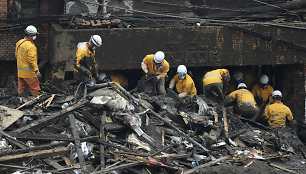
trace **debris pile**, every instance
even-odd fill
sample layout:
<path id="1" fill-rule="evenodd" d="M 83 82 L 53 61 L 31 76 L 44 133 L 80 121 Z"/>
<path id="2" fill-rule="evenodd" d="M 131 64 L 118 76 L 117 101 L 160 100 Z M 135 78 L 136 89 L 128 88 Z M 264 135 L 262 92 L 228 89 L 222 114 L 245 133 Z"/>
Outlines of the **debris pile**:
<path id="1" fill-rule="evenodd" d="M 145 93 L 137 92 L 132 94 L 114 82 L 90 85 L 82 84 L 75 86 L 68 82 L 60 89 L 49 83 L 42 84 L 43 93 L 35 98 L 31 98 L 20 105 L 20 98 L 8 94 L 0 99 L 0 121 L 1 125 L 0 152 L 0 173 L 137 173 L 194 173 L 198 172 L 211 173 L 240 173 L 257 171 L 261 173 L 274 173 L 278 172 L 301 173 L 306 170 L 305 147 L 289 127 L 277 130 L 233 114 L 231 107 L 224 107 L 200 95 L 189 101 L 181 101 L 171 95 L 167 96 L 150 96 Z M 5 92 L 10 90 L 1 90 L 4 96 Z"/>

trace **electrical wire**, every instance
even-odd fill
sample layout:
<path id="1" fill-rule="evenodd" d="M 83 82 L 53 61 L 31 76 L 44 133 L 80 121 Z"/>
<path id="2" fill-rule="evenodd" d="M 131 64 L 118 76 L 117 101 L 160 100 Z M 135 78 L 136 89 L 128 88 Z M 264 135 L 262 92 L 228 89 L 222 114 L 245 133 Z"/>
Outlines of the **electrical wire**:
<path id="1" fill-rule="evenodd" d="M 162 2 L 158 2 L 148 1 L 145 0 L 141 2 L 153 4 L 164 5 L 175 6 L 189 8 L 205 9 L 213 10 L 228 11 L 243 12 L 250 12 L 250 11 L 238 9 L 230 9 L 226 8 L 214 7 L 203 6 L 189 5 L 174 4 Z"/>
<path id="2" fill-rule="evenodd" d="M 132 12 L 158 16 L 165 17 L 181 19 L 196 20 L 200 22 L 200 23 L 204 25 L 207 24 L 218 23 L 225 24 L 223 23 L 232 24 L 246 24 L 261 25 L 278 26 L 276 27 L 290 28 L 304 30 L 306 30 L 306 27 L 299 27 L 287 25 L 273 23 L 267 22 L 249 22 L 237 21 L 227 20 L 229 21 L 223 20 L 218 20 L 205 18 L 189 17 L 181 16 L 166 14 L 162 14 L 154 12 L 143 11 L 139 10 L 129 9 L 115 6 L 107 5 L 95 2 L 92 2 L 84 0 L 79 0 L 82 2 L 97 5 L 105 6 L 116 9 L 124 10 Z"/>
<path id="3" fill-rule="evenodd" d="M 289 10 L 285 8 L 271 4 L 264 2 L 263 2 L 259 0 L 252 0 L 255 2 L 269 6 L 283 10 L 291 14 L 292 15 L 293 15 L 299 18 L 300 22 L 301 20 L 298 14 L 296 14 L 296 13 Z"/>

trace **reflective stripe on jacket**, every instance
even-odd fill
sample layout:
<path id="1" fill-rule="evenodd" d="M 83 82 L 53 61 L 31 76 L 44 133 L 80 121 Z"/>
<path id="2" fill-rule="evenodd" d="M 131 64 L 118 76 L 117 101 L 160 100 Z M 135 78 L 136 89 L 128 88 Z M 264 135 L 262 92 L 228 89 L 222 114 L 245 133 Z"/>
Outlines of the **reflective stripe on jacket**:
<path id="1" fill-rule="evenodd" d="M 256 107 L 256 103 L 253 95 L 249 90 L 245 89 L 240 89 L 236 90 L 229 94 L 226 98 L 230 101 L 236 100 L 236 102 L 238 105 L 239 106 L 243 104 L 247 104 L 252 105 L 255 109 Z"/>
<path id="2" fill-rule="evenodd" d="M 279 127 L 281 127 L 285 125 L 286 121 L 286 119 L 291 120 L 293 120 L 293 116 L 291 110 L 287 106 L 280 102 L 276 102 L 270 105 L 269 105 L 265 108 L 263 116 L 267 119 L 270 126 Z"/>
<path id="3" fill-rule="evenodd" d="M 37 60 L 37 49 L 35 45 L 32 40 L 26 38 L 19 40 L 16 44 L 15 52 L 15 56 L 17 60 L 17 65 L 18 77 L 21 78 L 30 78 L 37 77 L 37 75 L 35 73 L 35 71 L 40 70 L 38 69 Z"/>
<path id="4" fill-rule="evenodd" d="M 87 45 L 87 42 L 81 42 L 77 45 L 76 58 L 74 64 L 74 71 L 78 71 L 81 65 L 82 66 L 83 66 L 91 71 L 93 71 L 94 68 L 97 68 L 97 65 L 95 59 L 95 50 L 91 51 L 89 49 Z"/>
<path id="5" fill-rule="evenodd" d="M 203 78 L 203 85 L 207 85 L 213 83 L 221 83 L 223 82 L 223 78 L 229 73 L 227 69 L 215 69 L 217 70 L 210 71 L 205 74 Z"/>
<path id="6" fill-rule="evenodd" d="M 148 71 L 155 75 L 160 75 L 158 74 L 166 73 L 168 72 L 170 67 L 168 62 L 164 59 L 160 66 L 156 66 L 153 62 L 154 56 L 154 54 L 149 54 L 151 55 L 147 55 L 143 60 L 143 62 L 147 65 L 148 69 Z"/>
<path id="7" fill-rule="evenodd" d="M 176 89 L 178 93 L 181 93 L 186 92 L 188 95 L 193 96 L 197 94 L 197 91 L 193 80 L 187 73 L 185 79 L 182 80 L 178 78 L 178 77 L 177 73 L 173 78 L 175 80 L 176 84 Z"/>

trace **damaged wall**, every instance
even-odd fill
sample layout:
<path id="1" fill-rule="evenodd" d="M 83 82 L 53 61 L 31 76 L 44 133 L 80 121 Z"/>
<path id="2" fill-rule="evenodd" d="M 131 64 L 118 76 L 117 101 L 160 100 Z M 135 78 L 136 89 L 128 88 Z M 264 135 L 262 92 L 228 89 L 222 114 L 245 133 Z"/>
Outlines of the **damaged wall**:
<path id="1" fill-rule="evenodd" d="M 4 31 L 0 31 L 0 38 L 1 36 L 0 45 L 1 45 L 0 52 L 0 61 L 7 60 L 14 60 L 15 62 L 15 46 L 17 42 L 25 36 L 24 31 L 25 27 L 21 27 L 23 28 L 8 30 Z M 49 25 L 47 24 L 42 24 L 38 25 L 35 25 L 35 26 L 40 34 L 34 42 L 37 48 L 38 52 L 38 59 L 42 60 L 43 59 L 47 59 L 49 58 L 48 54 L 49 50 L 48 51 L 49 33 Z"/>
<path id="2" fill-rule="evenodd" d="M 223 26 L 184 27 L 146 28 L 122 29 L 101 29 L 67 30 L 63 29 L 58 25 L 54 24 L 52 28 L 53 33 L 51 55 L 52 64 L 63 62 L 71 62 L 75 55 L 77 42 L 88 41 L 91 34 L 98 34 L 102 36 L 103 40 L 103 46 L 96 50 L 96 57 L 101 69 L 105 70 L 128 69 L 140 69 L 139 63 L 147 54 L 154 53 L 158 50 L 163 50 L 171 66 L 176 66 L 180 64 L 184 64 L 189 67 L 214 66 L 260 65 L 279 64 L 291 64 L 304 62 L 305 50 L 298 50 L 289 45 L 280 43 L 275 40 L 262 39 L 262 38 L 253 36 L 248 33 L 242 32 L 235 29 Z M 293 33 L 301 39 L 302 32 L 293 30 L 290 32 L 283 32 L 283 35 L 289 35 Z M 266 27 L 262 27 L 267 31 L 266 34 L 274 33 L 278 28 Z M 67 71 L 73 67 L 67 67 Z"/>

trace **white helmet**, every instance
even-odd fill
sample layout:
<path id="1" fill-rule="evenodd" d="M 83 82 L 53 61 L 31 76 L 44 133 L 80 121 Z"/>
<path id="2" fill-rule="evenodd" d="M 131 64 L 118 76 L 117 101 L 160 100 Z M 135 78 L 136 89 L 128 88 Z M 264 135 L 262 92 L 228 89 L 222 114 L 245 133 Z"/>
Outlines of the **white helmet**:
<path id="1" fill-rule="evenodd" d="M 34 25 L 30 25 L 24 30 L 26 34 L 30 36 L 34 36 L 40 33 L 37 32 L 37 31 L 36 27 L 32 26 Z"/>
<path id="2" fill-rule="evenodd" d="M 234 76 L 234 79 L 238 82 L 242 80 L 243 80 L 243 73 L 240 71 L 236 71 L 233 76 Z"/>
<path id="3" fill-rule="evenodd" d="M 182 79 L 184 79 L 187 73 L 187 69 L 186 66 L 182 65 L 179 65 L 177 69 L 177 73 L 179 78 Z"/>
<path id="4" fill-rule="evenodd" d="M 277 96 L 282 97 L 282 93 L 278 90 L 275 90 L 272 94 L 272 98 Z"/>
<path id="5" fill-rule="evenodd" d="M 267 85 L 269 81 L 269 77 L 265 74 L 261 76 L 260 79 L 260 83 L 264 85 Z"/>
<path id="6" fill-rule="evenodd" d="M 247 88 L 246 84 L 244 83 L 240 83 L 239 85 L 238 83 L 237 89 L 243 88 Z"/>
<path id="7" fill-rule="evenodd" d="M 165 57 L 165 54 L 161 51 L 157 51 L 154 56 L 154 61 L 157 65 L 158 64 L 162 63 Z"/>
<path id="8" fill-rule="evenodd" d="M 100 36 L 98 35 L 92 35 L 90 39 L 95 46 L 100 47 L 102 44 L 102 40 Z"/>

